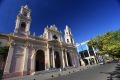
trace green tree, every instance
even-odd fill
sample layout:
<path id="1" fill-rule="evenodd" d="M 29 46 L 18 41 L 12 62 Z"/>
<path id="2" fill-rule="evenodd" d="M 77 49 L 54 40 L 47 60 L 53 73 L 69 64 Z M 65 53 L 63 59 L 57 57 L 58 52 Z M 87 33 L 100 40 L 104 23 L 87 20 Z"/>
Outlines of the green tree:
<path id="1" fill-rule="evenodd" d="M 8 46 L 3 46 L 5 47 L 0 47 L 0 55 L 2 55 L 4 60 L 2 64 L 3 65 L 2 69 L 3 71 L 6 60 L 8 54 L 9 48 Z"/>
<path id="2" fill-rule="evenodd" d="M 89 46 L 93 45 L 94 47 L 99 49 L 99 53 L 102 54 L 107 54 L 105 53 L 116 56 L 120 55 L 119 51 L 120 53 L 120 30 L 118 30 L 113 32 L 111 31 L 104 33 L 106 34 L 99 35 L 94 38 L 88 42 L 88 45 L 91 45 Z"/>
<path id="3" fill-rule="evenodd" d="M 0 55 L 7 56 L 9 48 L 8 46 L 3 46 L 5 47 L 0 47 Z"/>

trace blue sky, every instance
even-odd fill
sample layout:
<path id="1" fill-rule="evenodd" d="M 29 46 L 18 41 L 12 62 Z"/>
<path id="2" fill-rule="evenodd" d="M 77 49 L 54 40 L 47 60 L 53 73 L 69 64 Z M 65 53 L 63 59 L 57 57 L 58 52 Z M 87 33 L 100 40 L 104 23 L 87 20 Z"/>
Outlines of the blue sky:
<path id="1" fill-rule="evenodd" d="M 32 11 L 31 15 L 32 19 L 32 21 L 30 29 L 31 33 L 35 32 L 37 34 L 35 35 L 40 35 L 43 33 L 44 29 L 48 24 L 49 26 L 55 24 L 58 28 L 58 29 L 62 31 L 64 36 L 64 30 L 66 25 L 67 25 L 71 28 L 73 36 L 74 36 L 75 42 L 80 43 L 90 39 L 94 37 L 99 34 L 102 34 L 108 31 L 120 29 L 120 2 L 119 4 L 118 0 L 0 0 L 0 32 L 9 33 L 13 32 L 15 25 L 15 23 L 16 17 L 19 12 L 20 8 L 22 5 L 26 5 L 26 2 L 30 2 L 28 4 L 29 7 Z"/>
<path id="2" fill-rule="evenodd" d="M 87 50 L 88 47 L 87 44 L 82 44 L 78 46 L 77 45 L 77 50 L 78 52 L 82 51 Z"/>

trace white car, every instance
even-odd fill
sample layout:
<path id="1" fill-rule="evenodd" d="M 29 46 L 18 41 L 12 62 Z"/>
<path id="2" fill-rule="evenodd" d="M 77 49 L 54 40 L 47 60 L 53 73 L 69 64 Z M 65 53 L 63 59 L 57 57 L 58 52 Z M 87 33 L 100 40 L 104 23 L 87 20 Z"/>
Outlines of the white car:
<path id="1" fill-rule="evenodd" d="M 100 65 L 103 65 L 104 63 L 105 62 L 100 62 Z"/>
<path id="2" fill-rule="evenodd" d="M 101 59 L 100 64 L 101 65 L 105 64 L 103 59 L 102 61 Z"/>

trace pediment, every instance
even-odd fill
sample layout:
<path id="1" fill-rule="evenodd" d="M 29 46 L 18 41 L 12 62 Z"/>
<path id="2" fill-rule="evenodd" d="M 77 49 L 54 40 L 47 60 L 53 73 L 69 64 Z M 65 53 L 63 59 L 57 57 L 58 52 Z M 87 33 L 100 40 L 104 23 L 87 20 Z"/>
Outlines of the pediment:
<path id="1" fill-rule="evenodd" d="M 55 25 L 51 25 L 49 29 L 54 31 L 58 31 L 57 27 Z"/>

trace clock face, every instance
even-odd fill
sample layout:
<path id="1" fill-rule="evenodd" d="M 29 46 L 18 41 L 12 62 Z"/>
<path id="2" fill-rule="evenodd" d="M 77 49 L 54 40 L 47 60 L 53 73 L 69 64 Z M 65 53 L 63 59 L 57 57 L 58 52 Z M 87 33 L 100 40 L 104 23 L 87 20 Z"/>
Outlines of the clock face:
<path id="1" fill-rule="evenodd" d="M 58 39 L 56 35 L 53 35 L 53 39 L 57 40 Z"/>

